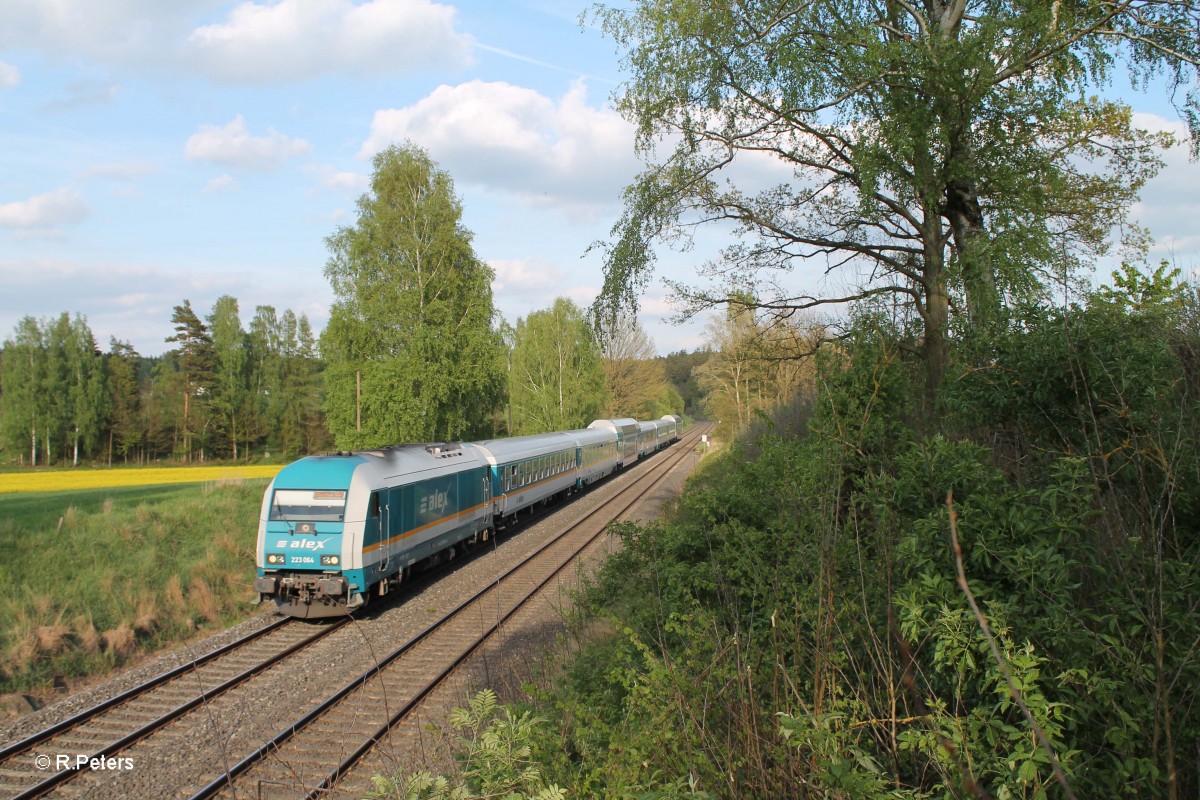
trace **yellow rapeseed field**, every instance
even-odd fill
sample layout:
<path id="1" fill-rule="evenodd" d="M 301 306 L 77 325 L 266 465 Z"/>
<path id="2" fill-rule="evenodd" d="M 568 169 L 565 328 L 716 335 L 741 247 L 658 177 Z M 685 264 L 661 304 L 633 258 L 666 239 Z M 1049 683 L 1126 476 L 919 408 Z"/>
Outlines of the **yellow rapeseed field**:
<path id="1" fill-rule="evenodd" d="M 0 474 L 0 494 L 6 493 L 52 491 L 215 481 L 273 477 L 281 469 L 281 465 L 228 466 L 101 469 L 86 469 L 47 472 L 29 471 Z"/>

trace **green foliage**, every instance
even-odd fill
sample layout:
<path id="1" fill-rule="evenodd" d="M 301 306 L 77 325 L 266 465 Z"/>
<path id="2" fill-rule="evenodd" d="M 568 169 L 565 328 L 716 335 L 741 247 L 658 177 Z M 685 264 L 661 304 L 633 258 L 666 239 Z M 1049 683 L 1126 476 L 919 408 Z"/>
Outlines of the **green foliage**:
<path id="1" fill-rule="evenodd" d="M 96 452 L 108 419 L 109 401 L 104 362 L 85 318 L 64 313 L 54 320 L 39 322 L 30 317 L 24 317 L 18 325 L 13 339 L 5 342 L 0 377 L 0 412 L 0 434 L 11 449 L 20 454 L 23 464 L 28 453 L 30 465 L 49 464 L 64 458 L 74 463 Z"/>
<path id="2" fill-rule="evenodd" d="M 503 388 L 502 348 L 493 324 L 492 270 L 473 253 L 470 233 L 461 225 L 462 209 L 449 175 L 416 146 L 391 147 L 375 155 L 371 191 L 359 198 L 357 225 L 341 228 L 326 240 L 331 254 L 325 270 L 336 298 L 328 326 L 321 336 L 321 351 L 327 363 L 325 407 L 330 430 L 340 447 L 369 447 L 408 441 L 449 440 L 486 432 Z"/>
<path id="3" fill-rule="evenodd" d="M 113 453 L 126 461 L 145 441 L 145 432 L 139 421 L 142 409 L 138 371 L 138 355 L 130 343 L 119 341 L 114 336 L 110 340 L 110 351 L 106 361 L 111 407 L 110 430 L 113 442 L 110 452 L 110 464 Z"/>
<path id="4" fill-rule="evenodd" d="M 1166 267 L 1147 275 L 1128 267 L 1082 307 L 1025 310 L 1022 323 L 995 337 L 977 337 L 948 376 L 941 433 L 925 433 L 911 420 L 912 397 L 921 392 L 922 374 L 897 331 L 877 314 L 861 312 L 840 345 L 822 352 L 807 435 L 768 432 L 705 461 L 669 522 L 617 527 L 623 545 L 585 597 L 586 606 L 616 632 L 597 638 L 568 667 L 566 681 L 547 696 L 560 732 L 547 743 L 549 776 L 581 794 L 630 797 L 684 785 L 722 797 L 1063 798 L 1065 781 L 1077 797 L 1188 797 L 1200 784 L 1193 755 L 1200 740 L 1200 665 L 1194 588 L 1200 584 L 1200 367 L 1200 304 Z M 969 604 L 957 574 L 960 567 L 980 614 Z"/>
<path id="5" fill-rule="evenodd" d="M 695 378 L 695 370 L 711 357 L 711 351 L 699 350 L 690 352 L 680 350 L 659 358 L 664 370 L 666 378 L 679 394 L 683 402 L 683 413 L 696 417 L 701 415 L 701 403 L 703 394 Z"/>
<path id="6" fill-rule="evenodd" d="M 324 396 L 321 361 L 317 352 L 317 343 L 306 315 L 297 316 L 290 308 L 279 315 L 273 306 L 258 306 L 247 337 L 250 359 L 250 393 L 254 400 L 249 418 L 256 438 L 265 437 L 267 449 L 288 459 L 326 447 L 329 441 L 321 409 Z"/>
<path id="7" fill-rule="evenodd" d="M 535 312 L 517 322 L 514 333 L 509 374 L 509 397 L 511 405 L 512 434 L 528 434 L 583 428 L 598 416 L 605 399 L 605 373 L 600 353 L 581 309 L 565 298 L 557 298 L 550 309 Z"/>
<path id="8" fill-rule="evenodd" d="M 532 747 L 530 743 L 543 719 L 498 706 L 497 697 L 491 690 L 482 690 L 469 699 L 469 708 L 455 708 L 450 717 L 451 727 L 466 734 L 457 738 L 462 765 L 461 782 L 423 772 L 410 775 L 372 776 L 375 790 L 367 796 L 377 800 L 472 800 L 476 798 L 503 798 L 507 800 L 566 800 L 568 794 L 557 785 L 545 783 L 539 768 L 531 761 Z"/>
<path id="9" fill-rule="evenodd" d="M 242 328 L 236 298 L 226 295 L 217 299 L 209 319 L 213 351 L 213 377 L 212 396 L 209 401 L 217 424 L 213 433 L 213 451 L 221 445 L 227 445 L 231 458 L 238 459 L 238 437 L 246 438 L 246 416 L 250 413 L 247 338 Z"/>

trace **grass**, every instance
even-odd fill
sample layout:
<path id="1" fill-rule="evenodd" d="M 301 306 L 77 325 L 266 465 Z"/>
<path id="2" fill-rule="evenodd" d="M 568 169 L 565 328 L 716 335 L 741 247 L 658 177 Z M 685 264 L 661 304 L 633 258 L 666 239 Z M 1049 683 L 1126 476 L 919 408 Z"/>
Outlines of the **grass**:
<path id="1" fill-rule="evenodd" d="M 83 489 L 0 495 L 0 580 L 7 589 L 0 605 L 0 692 L 39 692 L 55 682 L 106 671 L 136 655 L 187 638 L 199 630 L 242 619 L 252 608 L 255 540 L 261 499 L 267 479 L 250 480 L 225 480 L 203 484 Z"/>
<path id="2" fill-rule="evenodd" d="M 271 478 L 281 469 L 281 465 L 219 465 L 200 467 L 147 467 L 104 469 L 39 469 L 0 473 L 0 493 L 50 492 L 115 487 L 144 486 L 227 480 Z"/>

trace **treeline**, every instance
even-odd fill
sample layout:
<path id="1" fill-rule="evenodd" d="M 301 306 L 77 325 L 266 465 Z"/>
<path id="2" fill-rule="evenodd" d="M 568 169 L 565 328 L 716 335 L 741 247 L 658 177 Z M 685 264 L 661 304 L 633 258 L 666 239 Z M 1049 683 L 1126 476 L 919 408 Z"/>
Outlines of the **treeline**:
<path id="1" fill-rule="evenodd" d="M 0 442 L 9 461 L 31 466 L 98 461 L 109 463 L 140 463 L 168 459 L 190 462 L 214 458 L 245 459 L 271 451 L 286 456 L 312 451 L 329 443 L 322 414 L 321 366 L 308 317 L 286 309 L 281 315 L 272 306 L 258 306 L 247 331 L 242 325 L 237 299 L 223 295 L 203 321 L 186 301 L 175 307 L 171 319 L 176 333 L 165 341 L 177 345 L 160 357 L 142 357 L 129 342 L 111 338 L 107 352 L 101 350 L 84 316 L 65 313 L 50 321 L 23 317 L 0 353 Z"/>

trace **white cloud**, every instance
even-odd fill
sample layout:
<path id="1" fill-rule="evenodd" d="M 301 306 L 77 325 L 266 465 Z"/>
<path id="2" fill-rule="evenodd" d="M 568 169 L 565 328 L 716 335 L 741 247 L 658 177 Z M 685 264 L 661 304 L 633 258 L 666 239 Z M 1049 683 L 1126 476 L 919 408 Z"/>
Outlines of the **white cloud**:
<path id="1" fill-rule="evenodd" d="M 188 4 L 158 0 L 52 0 L 4 0 L 0 33 L 0 49 L 36 50 L 60 60 L 90 59 L 106 63 L 119 63 L 145 68 L 167 59 L 171 59 L 179 41 L 189 29 L 188 18 L 210 6 L 216 6 L 220 0 L 192 0 Z"/>
<path id="2" fill-rule="evenodd" d="M 331 190 L 355 193 L 361 193 L 368 188 L 370 181 L 368 176 L 358 173 L 346 171 L 340 171 L 330 165 L 314 165 L 305 169 L 323 187 Z"/>
<path id="3" fill-rule="evenodd" d="M 98 81 L 82 80 L 73 82 L 65 87 L 61 95 L 46 102 L 41 105 L 42 109 L 52 111 L 71 111 L 89 106 L 100 106 L 112 104 L 116 99 L 120 89 L 119 84 Z"/>
<path id="4" fill-rule="evenodd" d="M 170 323 L 173 307 L 188 297 L 197 313 L 203 317 L 222 294 L 238 298 L 244 324 L 248 324 L 256 305 L 267 304 L 308 313 L 315 329 L 322 328 L 329 303 L 328 290 L 318 274 L 296 274 L 292 268 L 285 274 L 272 274 L 268 265 L 253 263 L 221 263 L 201 269 L 188 262 L 171 267 L 145 265 L 120 261 L 80 261 L 47 257 L 11 258 L 7 252 L 0 252 L 0 284 L 7 290 L 0 293 L 0 343 L 23 316 L 52 317 L 64 311 L 83 313 L 102 348 L 107 349 L 110 335 L 131 342 L 144 355 L 161 354 L 172 346 L 163 341 L 174 332 Z"/>
<path id="5" fill-rule="evenodd" d="M 562 272 L 555 266 L 529 258 L 521 259 L 488 259 L 487 263 L 495 270 L 496 277 L 493 285 L 495 292 L 518 293 L 532 290 L 541 293 L 552 289 L 561 282 Z"/>
<path id="6" fill-rule="evenodd" d="M 89 210 L 84 198 L 71 188 L 63 188 L 52 192 L 34 196 L 26 200 L 0 204 L 0 227 L 27 229 L 53 228 L 62 225 L 80 222 L 87 216 Z"/>
<path id="7" fill-rule="evenodd" d="M 135 181 L 146 177 L 159 171 L 159 165 L 146 161 L 126 161 L 96 164 L 86 168 L 79 173 L 80 179 L 90 180 Z"/>
<path id="8" fill-rule="evenodd" d="M 227 174 L 224 174 L 208 181 L 202 191 L 205 193 L 219 193 L 239 188 L 239 185 L 233 177 Z"/>
<path id="9" fill-rule="evenodd" d="M 272 3 L 244 2 L 235 7 L 224 22 L 198 27 L 188 39 L 189 51 L 203 71 L 218 78 L 236 82 L 299 81 L 330 72 L 346 72 L 363 75 L 386 75 L 417 68 L 424 70 L 436 65 L 459 66 L 468 63 L 473 45 L 471 38 L 455 30 L 455 8 L 426 0 L 372 0 L 356 4 L 350 0 L 280 0 Z"/>
<path id="10" fill-rule="evenodd" d="M 0 61 L 0 87 L 15 87 L 21 82 L 21 75 L 20 70 L 16 67 Z"/>
<path id="11" fill-rule="evenodd" d="M 368 156 L 392 144 L 411 140 L 422 146 L 458 180 L 514 194 L 530 205 L 564 207 L 607 205 L 618 203 L 621 191 L 639 169 L 633 153 L 633 129 L 616 112 L 587 105 L 586 84 L 578 82 L 557 102 L 533 90 L 503 82 L 473 81 L 455 86 L 441 85 L 431 94 L 410 107 L 377 111 L 360 155 Z"/>
<path id="12" fill-rule="evenodd" d="M 275 170 L 290 158 L 304 154 L 312 150 L 310 145 L 305 139 L 294 139 L 269 128 L 267 136 L 253 136 L 248 133 L 242 116 L 238 114 L 233 121 L 222 127 L 203 124 L 198 132 L 189 137 L 185 146 L 185 154 L 188 159 L 196 161 L 209 161 L 242 170 Z"/>

